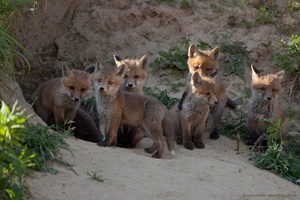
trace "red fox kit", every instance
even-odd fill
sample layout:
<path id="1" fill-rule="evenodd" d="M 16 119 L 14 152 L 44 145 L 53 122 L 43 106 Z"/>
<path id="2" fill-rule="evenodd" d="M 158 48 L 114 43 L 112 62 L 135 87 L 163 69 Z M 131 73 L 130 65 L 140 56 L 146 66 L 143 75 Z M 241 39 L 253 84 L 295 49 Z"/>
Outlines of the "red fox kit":
<path id="1" fill-rule="evenodd" d="M 62 78 L 58 78 L 47 81 L 41 84 L 37 89 L 33 95 L 33 101 L 34 99 L 33 107 L 36 113 L 41 117 L 43 121 L 50 125 L 54 123 L 60 126 L 64 124 L 68 120 L 73 120 L 75 116 L 76 111 L 83 97 L 86 93 L 90 86 L 90 78 L 89 74 L 83 71 L 77 70 L 71 70 L 64 62 L 62 69 Z"/>
<path id="2" fill-rule="evenodd" d="M 124 91 L 136 93 L 143 95 L 143 88 L 145 83 L 148 76 L 147 69 L 146 71 L 147 63 L 147 56 L 145 55 L 141 57 L 143 58 L 137 59 L 123 59 L 119 56 L 117 55 L 112 56 L 114 57 L 115 63 L 117 67 L 124 65 L 125 68 L 123 81 L 122 88 Z M 138 142 L 144 138 L 144 133 L 143 133 L 136 128 L 125 126 L 127 125 L 122 125 L 121 128 L 118 133 L 118 144 L 116 144 L 120 147 L 130 148 L 134 148 Z"/>
<path id="3" fill-rule="evenodd" d="M 250 134 L 250 145 L 253 145 L 259 137 L 261 135 L 265 133 L 267 128 L 269 125 L 263 118 L 269 118 L 273 120 L 281 119 L 281 124 L 283 124 L 285 120 L 285 115 L 279 104 L 278 100 L 279 94 L 281 90 L 281 82 L 283 78 L 284 74 L 283 70 L 275 74 L 271 74 L 260 76 L 256 73 L 256 69 L 251 65 L 252 71 L 252 82 L 251 84 L 252 96 L 249 102 L 249 108 L 247 120 L 247 127 Z M 287 127 L 285 127 L 282 133 L 283 138 L 285 138 L 287 131 Z"/>
<path id="4" fill-rule="evenodd" d="M 205 76 L 201 77 L 197 71 L 191 77 L 190 86 L 184 101 L 182 105 L 182 109 L 180 111 L 177 104 L 171 109 L 173 116 L 175 113 L 177 120 L 175 126 L 176 140 L 179 145 L 183 142 L 185 148 L 191 150 L 195 148 L 205 148 L 203 141 L 203 137 L 205 129 L 207 118 L 209 114 L 211 106 L 215 106 L 218 102 L 216 95 L 216 91 L 215 80 L 217 72 L 213 73 L 210 78 Z"/>
<path id="5" fill-rule="evenodd" d="M 147 73 L 146 69 L 147 65 L 147 56 L 145 55 L 140 59 L 139 60 L 133 59 L 123 59 L 120 57 L 114 54 L 114 58 L 115 62 L 118 67 L 122 65 L 126 66 L 125 67 L 125 73 L 123 82 L 122 87 L 124 91 L 132 92 L 136 93 L 143 94 L 143 87 L 147 78 Z"/>
<path id="6" fill-rule="evenodd" d="M 105 135 L 105 140 L 97 144 L 101 146 L 117 146 L 117 132 L 120 124 L 124 124 L 144 130 L 147 135 L 152 138 L 154 142 L 152 146 L 144 149 L 147 153 L 152 153 L 156 150 L 152 157 L 159 158 L 163 155 L 164 149 L 164 140 L 163 136 L 165 136 L 167 141 L 169 151 L 173 154 L 174 152 L 174 139 L 172 121 L 167 114 L 167 110 L 163 104 L 154 98 L 145 96 L 135 93 L 126 92 L 120 89 L 121 83 L 122 85 L 125 66 L 115 67 L 105 67 L 98 61 L 93 77 L 97 105 L 97 109 L 100 122 L 99 127 L 100 131 Z"/>
<path id="7" fill-rule="evenodd" d="M 193 73 L 198 72 L 201 77 L 206 77 L 212 74 L 216 71 L 217 65 L 217 60 L 219 53 L 219 46 L 210 51 L 202 51 L 198 50 L 197 45 L 191 44 L 188 50 L 188 61 L 189 73 L 188 75 L 186 89 L 178 105 L 179 109 L 181 109 L 187 92 L 189 89 L 189 82 Z M 210 136 L 210 138 L 215 140 L 219 138 L 219 130 L 221 118 L 223 114 L 226 104 L 230 107 L 234 108 L 237 106 L 234 101 L 227 97 L 226 90 L 225 86 L 219 74 L 215 78 L 216 94 L 218 101 L 217 105 L 211 108 L 212 120 L 213 120 L 212 125 L 212 130 Z"/>

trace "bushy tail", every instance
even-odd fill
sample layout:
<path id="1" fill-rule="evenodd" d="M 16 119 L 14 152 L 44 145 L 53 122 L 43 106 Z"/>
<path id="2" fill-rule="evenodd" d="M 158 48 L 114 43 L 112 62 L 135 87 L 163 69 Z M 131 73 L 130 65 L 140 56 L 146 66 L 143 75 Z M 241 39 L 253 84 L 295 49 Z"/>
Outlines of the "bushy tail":
<path id="1" fill-rule="evenodd" d="M 170 112 L 171 111 L 167 111 L 164 118 L 163 123 L 164 136 L 165 136 L 169 152 L 174 155 L 175 155 L 174 144 L 174 121 L 172 116 Z"/>
<path id="2" fill-rule="evenodd" d="M 226 103 L 228 107 L 233 108 L 233 109 L 237 108 L 238 104 L 233 100 L 231 98 L 227 97 L 227 103 Z"/>

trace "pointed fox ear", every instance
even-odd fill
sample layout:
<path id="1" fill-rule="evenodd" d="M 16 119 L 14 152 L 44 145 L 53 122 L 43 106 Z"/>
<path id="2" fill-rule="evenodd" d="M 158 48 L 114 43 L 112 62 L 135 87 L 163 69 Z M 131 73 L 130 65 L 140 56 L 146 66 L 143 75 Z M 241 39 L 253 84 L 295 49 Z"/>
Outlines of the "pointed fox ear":
<path id="1" fill-rule="evenodd" d="M 91 65 L 89 66 L 85 69 L 85 73 L 86 72 L 90 74 L 94 73 L 96 70 L 95 68 L 97 67 L 95 65 Z"/>
<path id="2" fill-rule="evenodd" d="M 217 60 L 220 50 L 220 48 L 218 47 L 216 47 L 210 52 L 209 57 L 214 60 Z"/>
<path id="3" fill-rule="evenodd" d="M 252 80 L 254 80 L 258 79 L 258 75 L 256 71 L 259 71 L 252 65 L 251 64 L 252 74 Z"/>
<path id="4" fill-rule="evenodd" d="M 202 79 L 198 72 L 195 72 L 192 76 L 193 85 L 197 84 L 200 85 L 202 84 Z"/>
<path id="5" fill-rule="evenodd" d="M 115 54 L 113 55 L 116 66 L 118 67 L 122 65 L 122 63 L 121 63 L 123 59 L 117 55 Z"/>
<path id="6" fill-rule="evenodd" d="M 139 65 L 141 69 L 145 69 L 147 66 L 147 55 L 145 55 L 138 61 L 138 65 Z"/>
<path id="7" fill-rule="evenodd" d="M 104 67 L 101 61 L 97 61 L 96 64 L 95 69 L 94 67 L 94 72 L 103 70 Z"/>
<path id="8" fill-rule="evenodd" d="M 198 53 L 199 54 L 197 46 L 193 44 L 192 43 L 189 47 L 188 52 L 188 56 L 189 58 L 193 58 L 197 57 Z"/>
<path id="9" fill-rule="evenodd" d="M 63 77 L 67 77 L 71 75 L 72 73 L 72 71 L 68 66 L 66 62 L 63 62 L 62 71 L 62 75 Z"/>
<path id="10" fill-rule="evenodd" d="M 117 73 L 114 75 L 119 76 L 123 77 L 123 75 L 125 71 L 125 66 L 123 63 L 121 66 L 117 67 L 115 71 Z"/>
<path id="11" fill-rule="evenodd" d="M 280 71 L 275 74 L 281 82 L 282 78 L 283 79 L 285 72 L 283 69 L 282 71 Z"/>

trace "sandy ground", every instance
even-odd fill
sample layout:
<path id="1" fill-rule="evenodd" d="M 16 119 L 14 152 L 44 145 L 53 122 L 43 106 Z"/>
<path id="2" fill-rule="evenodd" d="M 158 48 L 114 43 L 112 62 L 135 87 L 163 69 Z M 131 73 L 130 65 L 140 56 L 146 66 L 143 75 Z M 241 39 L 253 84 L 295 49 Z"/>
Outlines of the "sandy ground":
<path id="1" fill-rule="evenodd" d="M 31 188 L 32 196 L 32 200 L 53 200 L 84 199 L 88 200 L 105 199 L 115 200 L 122 199 L 134 200 L 147 199 L 167 199 L 171 200 L 194 199 L 244 199 L 299 199 L 300 195 L 300 187 L 276 175 L 264 170 L 255 167 L 249 159 L 252 156 L 246 146 L 242 145 L 239 155 L 235 150 L 237 142 L 221 136 L 219 140 L 213 141 L 206 137 L 205 141 L 206 149 L 189 151 L 180 146 L 175 146 L 176 156 L 170 155 L 166 149 L 163 159 L 154 159 L 142 149 L 151 143 L 151 140 L 146 138 L 140 143 L 136 149 L 108 148 L 98 146 L 92 143 L 71 138 L 67 140 L 70 146 L 69 151 L 62 150 L 63 159 L 72 165 L 72 169 L 56 163 L 54 167 L 60 172 L 55 175 L 48 173 L 34 173 L 28 181 Z M 91 178 L 87 173 L 99 175 L 104 181 L 99 183 L 89 178 Z"/>

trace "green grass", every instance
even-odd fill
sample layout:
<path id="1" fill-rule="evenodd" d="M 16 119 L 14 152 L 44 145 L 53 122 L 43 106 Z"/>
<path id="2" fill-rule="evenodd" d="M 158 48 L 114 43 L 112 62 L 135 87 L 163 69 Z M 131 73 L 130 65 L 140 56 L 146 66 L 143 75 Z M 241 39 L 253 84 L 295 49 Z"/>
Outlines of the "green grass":
<path id="1" fill-rule="evenodd" d="M 281 125 L 279 120 L 275 121 L 269 119 L 265 119 L 270 125 L 267 130 L 268 134 L 268 149 L 264 152 L 259 152 L 255 154 L 255 164 L 258 168 L 269 170 L 294 183 L 300 185 L 300 163 L 299 146 L 293 146 L 286 147 L 286 141 L 281 136 L 281 130 L 291 121 L 287 120 L 285 124 Z M 299 145 L 299 140 L 295 144 Z"/>
<path id="2" fill-rule="evenodd" d="M 51 166 L 52 162 L 59 162 L 67 165 L 69 164 L 61 160 L 60 148 L 68 149 L 68 146 L 64 139 L 71 134 L 69 131 L 53 131 L 58 128 L 50 126 L 28 124 L 27 121 L 31 116 L 26 116 L 24 110 L 15 103 L 11 110 L 3 101 L 2 103 L 0 113 L 0 190 L 0 199 L 21 199 L 26 198 L 29 190 L 24 183 L 24 177 L 30 173 L 30 170 L 43 171 L 48 171 L 55 174 L 58 171 Z"/>
<path id="3" fill-rule="evenodd" d="M 86 172 L 86 173 L 89 177 L 89 179 L 98 182 L 96 183 L 103 182 L 104 182 L 105 178 L 104 180 L 99 174 L 98 176 L 97 172 Z"/>

